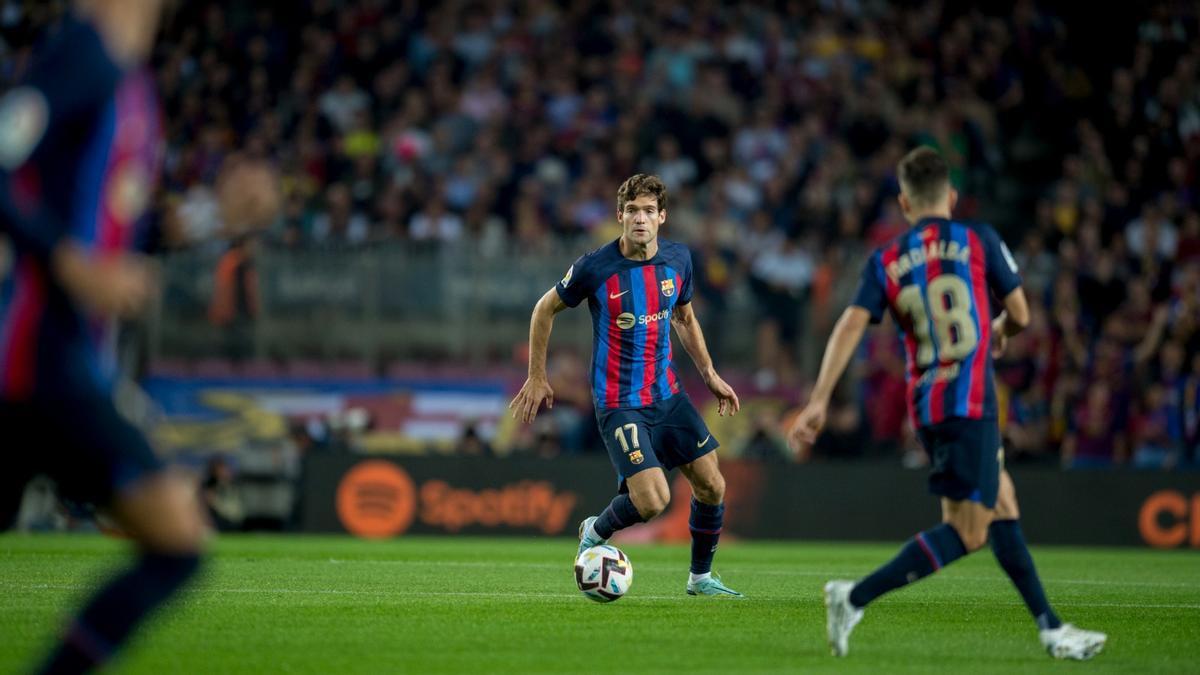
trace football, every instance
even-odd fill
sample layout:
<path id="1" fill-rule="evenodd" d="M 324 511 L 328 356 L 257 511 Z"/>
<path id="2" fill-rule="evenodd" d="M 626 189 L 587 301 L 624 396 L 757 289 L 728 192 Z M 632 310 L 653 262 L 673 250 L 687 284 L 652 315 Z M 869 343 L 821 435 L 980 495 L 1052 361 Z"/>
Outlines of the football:
<path id="1" fill-rule="evenodd" d="M 576 559 L 574 569 L 577 586 L 587 597 L 597 602 L 607 603 L 619 599 L 627 593 L 632 583 L 633 573 L 632 565 L 628 558 L 621 550 L 609 545 L 601 545 L 587 549 Z"/>

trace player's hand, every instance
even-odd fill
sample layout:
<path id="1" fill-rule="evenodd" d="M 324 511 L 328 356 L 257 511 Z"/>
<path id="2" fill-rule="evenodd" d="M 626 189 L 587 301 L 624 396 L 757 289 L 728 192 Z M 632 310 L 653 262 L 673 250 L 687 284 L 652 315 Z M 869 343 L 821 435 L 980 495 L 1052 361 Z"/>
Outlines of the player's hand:
<path id="1" fill-rule="evenodd" d="M 130 317 L 139 314 L 157 290 L 156 270 L 152 262 L 146 257 L 129 253 L 107 256 L 95 259 L 75 243 L 65 242 L 55 251 L 54 264 L 55 274 L 60 284 L 84 310 L 102 316 Z"/>
<path id="2" fill-rule="evenodd" d="M 705 377 L 705 384 L 713 395 L 717 397 L 718 401 L 718 412 L 719 416 L 734 415 L 740 410 L 740 402 L 734 390 L 719 376 L 714 372 Z"/>
<path id="3" fill-rule="evenodd" d="M 1008 337 L 1005 331 L 1005 324 L 1004 317 L 1001 316 L 992 321 L 991 332 L 991 355 L 994 359 L 998 359 L 1002 357 L 1006 350 L 1008 342 Z"/>
<path id="4" fill-rule="evenodd" d="M 547 409 L 552 409 L 554 393 L 547 380 L 530 378 L 526 380 L 520 391 L 508 406 L 512 413 L 513 418 L 527 424 L 533 423 L 544 400 Z"/>
<path id="5" fill-rule="evenodd" d="M 787 442 L 790 449 L 794 452 L 798 452 L 801 446 L 815 443 L 826 421 L 827 409 L 827 403 L 823 401 L 810 401 L 808 405 L 804 408 L 793 423 L 787 434 Z"/>

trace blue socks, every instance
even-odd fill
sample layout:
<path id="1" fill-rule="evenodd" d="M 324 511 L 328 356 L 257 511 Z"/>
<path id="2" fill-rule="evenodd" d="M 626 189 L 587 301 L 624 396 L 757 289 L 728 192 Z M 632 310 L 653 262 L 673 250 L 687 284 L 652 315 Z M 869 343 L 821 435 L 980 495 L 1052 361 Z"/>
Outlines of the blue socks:
<path id="1" fill-rule="evenodd" d="M 117 577 L 95 595 L 69 626 L 60 644 L 40 671 L 49 674 L 86 672 L 106 662 L 124 642 L 146 615 L 165 601 L 190 579 L 199 566 L 199 557 L 192 555 L 172 555 L 147 553 L 142 555 L 132 569 Z"/>
<path id="2" fill-rule="evenodd" d="M 849 597 L 854 606 L 861 608 L 885 593 L 918 580 L 933 573 L 967 554 L 967 550 L 955 529 L 944 523 L 918 534 L 906 544 L 893 559 L 856 584 Z"/>
<path id="3" fill-rule="evenodd" d="M 615 532 L 644 521 L 628 494 L 618 494 L 601 514 L 593 524 L 593 529 L 599 537 L 606 540 L 612 537 Z"/>
<path id="4" fill-rule="evenodd" d="M 929 575 L 968 553 L 956 531 L 949 524 L 943 524 L 919 534 L 907 543 L 895 558 L 858 583 L 850 594 L 850 603 L 861 608 L 883 594 Z M 1062 624 L 1047 601 L 1019 524 L 1017 520 L 999 520 L 991 523 L 989 530 L 990 543 L 995 557 L 1021 595 L 1040 630 L 1059 628 Z"/>
<path id="5" fill-rule="evenodd" d="M 692 539 L 690 572 L 697 575 L 710 573 L 712 564 L 723 524 L 724 504 L 712 505 L 699 502 L 693 497 L 691 501 L 691 509 L 689 523 Z"/>
<path id="6" fill-rule="evenodd" d="M 1040 630 L 1057 628 L 1062 625 L 1060 620 L 1049 606 L 1024 538 L 1019 522 L 1015 520 L 999 520 L 991 523 L 989 533 L 992 551 L 996 559 L 1020 593 Z"/>

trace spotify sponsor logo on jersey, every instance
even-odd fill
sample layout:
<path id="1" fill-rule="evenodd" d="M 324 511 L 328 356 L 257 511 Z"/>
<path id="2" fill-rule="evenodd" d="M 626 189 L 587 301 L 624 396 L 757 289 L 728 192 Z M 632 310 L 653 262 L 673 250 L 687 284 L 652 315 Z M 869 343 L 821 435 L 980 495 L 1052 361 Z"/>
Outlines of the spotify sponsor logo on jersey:
<path id="1" fill-rule="evenodd" d="M 636 316 L 632 313 L 626 312 L 619 314 L 616 318 L 616 323 L 619 328 L 623 330 L 627 330 L 637 325 L 646 325 L 660 321 L 668 320 L 671 314 L 671 309 L 665 309 L 658 312 L 646 315 L 646 314 Z"/>

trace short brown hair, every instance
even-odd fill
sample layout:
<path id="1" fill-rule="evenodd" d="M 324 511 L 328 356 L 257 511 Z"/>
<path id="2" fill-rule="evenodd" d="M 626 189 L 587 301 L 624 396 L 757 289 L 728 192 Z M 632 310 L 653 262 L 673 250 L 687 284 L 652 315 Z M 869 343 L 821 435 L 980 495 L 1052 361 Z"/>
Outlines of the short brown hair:
<path id="1" fill-rule="evenodd" d="M 897 167 L 898 179 L 902 190 L 911 202 L 921 205 L 929 205 L 938 199 L 949 186 L 949 167 L 943 157 L 932 147 L 923 145 L 911 151 L 900 160 Z"/>
<path id="2" fill-rule="evenodd" d="M 658 208 L 661 212 L 667 208 L 667 188 L 661 179 L 654 175 L 636 174 L 627 179 L 618 189 L 617 198 L 618 212 L 622 211 L 626 203 L 644 195 L 649 195 L 656 198 Z"/>

